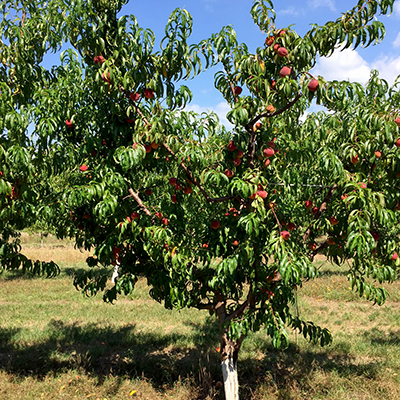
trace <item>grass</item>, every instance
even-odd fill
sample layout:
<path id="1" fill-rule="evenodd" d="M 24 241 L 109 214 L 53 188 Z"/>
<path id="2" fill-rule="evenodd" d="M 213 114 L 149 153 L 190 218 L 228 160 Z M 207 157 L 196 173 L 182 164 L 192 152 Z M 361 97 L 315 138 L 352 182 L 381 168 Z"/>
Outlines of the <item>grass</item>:
<path id="1" fill-rule="evenodd" d="M 218 344 L 217 326 L 207 313 L 195 310 L 169 311 L 149 298 L 145 280 L 140 280 L 133 296 L 122 298 L 114 305 L 104 304 L 101 297 L 87 299 L 72 287 L 72 275 L 75 270 L 85 267 L 84 261 L 88 255 L 73 249 L 69 243 L 56 241 L 50 237 L 44 239 L 45 246 L 41 247 L 37 238 L 24 235 L 23 240 L 24 254 L 34 258 L 58 261 L 62 267 L 62 274 L 56 279 L 28 278 L 10 273 L 0 275 L 0 398 L 8 400 L 67 399 L 119 400 L 133 398 L 154 400 L 172 398 L 179 400 L 222 399 L 221 374 L 216 348 Z M 324 348 L 308 343 L 299 335 L 292 334 L 292 344 L 286 352 L 273 350 L 270 341 L 262 331 L 250 336 L 244 342 L 239 360 L 239 375 L 242 399 L 271 399 L 276 400 L 293 399 L 364 400 L 375 399 L 396 400 L 400 398 L 400 361 L 398 356 L 400 349 L 400 281 L 387 286 L 391 295 L 384 306 L 375 306 L 354 294 L 349 288 L 345 269 L 321 262 L 321 275 L 318 279 L 308 282 L 298 291 L 299 316 L 329 328 L 334 336 L 333 345 Z"/>

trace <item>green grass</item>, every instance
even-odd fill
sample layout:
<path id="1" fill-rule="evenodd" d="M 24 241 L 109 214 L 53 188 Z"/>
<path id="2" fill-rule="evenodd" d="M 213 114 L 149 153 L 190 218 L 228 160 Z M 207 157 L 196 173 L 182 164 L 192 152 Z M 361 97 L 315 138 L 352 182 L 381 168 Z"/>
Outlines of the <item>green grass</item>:
<path id="1" fill-rule="evenodd" d="M 140 279 L 134 293 L 130 298 L 122 298 L 113 305 L 103 303 L 101 296 L 88 299 L 72 287 L 72 275 L 74 271 L 84 267 L 85 254 L 75 251 L 67 242 L 45 241 L 44 248 L 27 235 L 24 239 L 24 252 L 33 257 L 44 259 L 56 255 L 59 260 L 67 260 L 62 263 L 62 273 L 57 279 L 29 278 L 10 273 L 0 275 L 0 398 L 9 400 L 66 399 L 159 399 L 172 398 L 180 400 L 224 398 L 218 383 L 222 380 L 219 362 L 217 324 L 207 313 L 195 310 L 168 311 L 148 297 L 146 282 Z M 330 329 L 334 336 L 333 345 L 323 348 L 306 342 L 301 335 L 291 334 L 291 346 L 284 352 L 274 350 L 264 331 L 253 334 L 244 341 L 239 360 L 239 375 L 242 399 L 330 399 L 334 400 L 363 399 L 396 400 L 400 398 L 400 361 L 398 356 L 400 349 L 400 285 L 398 281 L 387 287 L 391 294 L 386 304 L 381 307 L 373 305 L 351 291 L 346 278 L 346 269 L 321 262 L 321 277 L 316 280 L 305 283 L 298 293 L 299 315 Z"/>

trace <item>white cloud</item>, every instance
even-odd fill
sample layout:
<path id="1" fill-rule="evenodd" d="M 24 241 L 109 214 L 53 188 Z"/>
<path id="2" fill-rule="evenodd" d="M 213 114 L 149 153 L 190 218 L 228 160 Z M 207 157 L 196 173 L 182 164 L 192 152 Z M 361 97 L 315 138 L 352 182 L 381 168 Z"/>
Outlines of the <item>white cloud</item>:
<path id="1" fill-rule="evenodd" d="M 349 80 L 355 82 L 365 83 L 369 78 L 371 69 L 367 62 L 360 56 L 358 52 L 350 49 L 346 49 L 342 51 L 337 50 L 329 57 L 321 57 L 318 61 L 316 67 L 310 72 L 314 75 L 321 75 L 327 80 Z"/>
<path id="2" fill-rule="evenodd" d="M 400 75 L 400 57 L 395 58 L 395 57 L 382 56 L 371 63 L 371 68 L 379 71 L 379 76 L 389 82 L 389 84 L 393 84 L 395 79 Z"/>
<path id="3" fill-rule="evenodd" d="M 188 105 L 185 109 L 185 111 L 193 111 L 199 114 L 203 112 L 214 112 L 218 117 L 220 121 L 227 129 L 230 129 L 234 126 L 227 120 L 226 115 L 230 110 L 230 109 L 229 105 L 225 102 L 221 102 L 216 105 L 217 106 L 211 107 L 206 107 L 200 106 L 196 104 L 192 104 Z"/>
<path id="4" fill-rule="evenodd" d="M 295 17 L 297 17 L 301 15 L 304 15 L 304 10 L 298 10 L 294 7 L 290 7 L 276 12 L 280 15 L 289 15 Z"/>
<path id="5" fill-rule="evenodd" d="M 203 0 L 204 7 L 206 11 L 213 12 L 214 10 L 214 5 L 216 1 L 217 0 Z"/>
<path id="6" fill-rule="evenodd" d="M 364 84 L 368 81 L 372 69 L 379 70 L 379 77 L 386 80 L 391 85 L 399 74 L 400 76 L 400 57 L 390 57 L 383 54 L 370 63 L 363 59 L 357 51 L 348 49 L 342 51 L 336 50 L 329 58 L 321 57 L 318 61 L 315 68 L 310 72 L 315 76 L 320 75 L 327 80 L 346 80 L 353 82 L 358 82 Z"/>
<path id="7" fill-rule="evenodd" d="M 399 48 L 400 46 L 400 32 L 399 32 L 396 38 L 393 43 L 392 42 L 394 48 Z"/>
<path id="8" fill-rule="evenodd" d="M 316 8 L 326 7 L 330 9 L 332 11 L 336 11 L 336 8 L 334 0 L 308 0 L 307 3 L 309 7 Z"/>

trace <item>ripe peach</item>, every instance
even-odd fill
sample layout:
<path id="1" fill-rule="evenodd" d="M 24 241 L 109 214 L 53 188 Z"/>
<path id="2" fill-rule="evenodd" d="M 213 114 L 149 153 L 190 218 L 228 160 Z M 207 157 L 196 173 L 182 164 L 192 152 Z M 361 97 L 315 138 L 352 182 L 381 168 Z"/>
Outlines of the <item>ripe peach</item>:
<path id="1" fill-rule="evenodd" d="M 359 162 L 358 157 L 358 155 L 356 155 L 352 157 L 351 160 L 352 164 L 355 165 Z"/>
<path id="2" fill-rule="evenodd" d="M 274 36 L 270 36 L 266 38 L 265 43 L 267 46 L 271 46 L 274 42 L 275 40 Z"/>
<path id="3" fill-rule="evenodd" d="M 232 178 L 234 176 L 234 172 L 232 170 L 228 169 L 226 170 L 225 170 L 224 174 L 225 172 L 225 174 L 228 178 Z"/>
<path id="4" fill-rule="evenodd" d="M 257 122 L 254 126 L 253 131 L 257 131 L 257 130 L 261 129 L 262 125 L 261 122 Z"/>
<path id="5" fill-rule="evenodd" d="M 273 113 L 277 110 L 276 109 L 273 105 L 268 105 L 266 109 L 267 112 L 269 113 Z"/>
<path id="6" fill-rule="evenodd" d="M 235 85 L 234 90 L 235 95 L 240 95 L 242 92 L 242 88 L 240 86 L 236 86 Z"/>
<path id="7" fill-rule="evenodd" d="M 285 77 L 290 75 L 291 73 L 291 69 L 290 67 L 284 66 L 280 71 L 280 73 L 279 73 L 281 77 Z"/>
<path id="8" fill-rule="evenodd" d="M 104 63 L 105 61 L 104 57 L 101 55 L 97 56 L 95 56 L 94 59 L 94 63 L 98 65 L 99 63 L 100 65 Z"/>
<path id="9" fill-rule="evenodd" d="M 129 98 L 130 96 L 130 100 L 136 102 L 140 100 L 140 96 L 141 97 L 139 93 L 135 92 L 131 92 Z"/>
<path id="10" fill-rule="evenodd" d="M 232 139 L 228 144 L 227 147 L 228 151 L 232 151 L 232 152 L 236 150 L 237 146 L 236 145 L 233 141 Z"/>
<path id="11" fill-rule="evenodd" d="M 309 82 L 308 87 L 309 91 L 314 92 L 318 89 L 319 84 L 318 80 L 314 79 Z"/>
<path id="12" fill-rule="evenodd" d="M 269 148 L 264 149 L 263 153 L 266 158 L 272 157 L 275 153 L 275 150 L 273 148 L 269 147 Z"/>
<path id="13" fill-rule="evenodd" d="M 148 99 L 153 99 L 154 97 L 154 91 L 151 89 L 148 88 L 144 89 L 144 96 Z"/>
<path id="14" fill-rule="evenodd" d="M 382 156 L 382 153 L 379 151 L 375 151 L 375 155 L 378 159 L 379 158 Z"/>
<path id="15" fill-rule="evenodd" d="M 399 137 L 395 143 L 395 146 L 398 147 L 400 147 L 400 139 Z"/>
<path id="16" fill-rule="evenodd" d="M 394 261 L 398 259 L 398 255 L 396 251 L 392 256 L 391 259 L 392 260 Z"/>
<path id="17" fill-rule="evenodd" d="M 211 224 L 212 229 L 216 229 L 215 230 L 219 228 L 220 226 L 220 222 L 217 220 L 213 220 Z"/>
<path id="18" fill-rule="evenodd" d="M 380 237 L 380 236 L 379 232 L 375 231 L 376 232 L 372 232 L 372 234 L 371 234 L 375 241 L 378 241 Z"/>
<path id="19" fill-rule="evenodd" d="M 329 219 L 331 225 L 336 225 L 340 222 L 333 216 L 331 216 Z"/>
<path id="20" fill-rule="evenodd" d="M 234 161 L 232 162 L 236 165 L 234 166 L 239 166 L 241 164 L 241 160 L 240 158 L 236 158 L 232 160 Z"/>
<path id="21" fill-rule="evenodd" d="M 74 127 L 74 126 L 71 120 L 67 120 L 65 121 L 66 127 L 70 129 Z"/>
<path id="22" fill-rule="evenodd" d="M 280 57 L 286 57 L 288 54 L 288 52 L 286 48 L 284 47 L 280 47 L 277 52 Z"/>
<path id="23" fill-rule="evenodd" d="M 400 127 L 400 117 L 399 117 L 395 119 L 395 122 L 398 127 Z"/>
<path id="24" fill-rule="evenodd" d="M 255 193 L 263 199 L 265 199 L 268 195 L 268 193 L 264 190 L 260 190 Z"/>
<path id="25" fill-rule="evenodd" d="M 281 238 L 282 236 L 283 240 L 288 240 L 290 236 L 290 233 L 287 231 L 282 231 L 281 234 Z"/>
<path id="26" fill-rule="evenodd" d="M 84 172 L 88 170 L 88 166 L 86 165 L 82 165 L 79 167 L 80 171 Z"/>
<path id="27" fill-rule="evenodd" d="M 313 202 L 310 200 L 306 200 L 304 204 L 306 208 L 311 209 L 313 206 Z"/>

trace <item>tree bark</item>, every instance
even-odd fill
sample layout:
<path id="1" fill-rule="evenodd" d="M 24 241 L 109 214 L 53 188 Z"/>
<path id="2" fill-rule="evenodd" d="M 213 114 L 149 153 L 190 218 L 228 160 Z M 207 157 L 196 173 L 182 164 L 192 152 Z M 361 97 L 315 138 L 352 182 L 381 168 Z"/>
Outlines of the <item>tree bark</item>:
<path id="1" fill-rule="evenodd" d="M 221 362 L 224 383 L 225 399 L 228 400 L 239 400 L 239 389 L 238 382 L 237 365 L 237 361 L 233 357 L 229 357 Z"/>
<path id="2" fill-rule="evenodd" d="M 239 388 L 237 368 L 238 355 L 240 348 L 242 340 L 241 339 L 232 341 L 228 339 L 226 333 L 221 334 L 221 364 L 224 383 L 225 399 L 228 400 L 239 400 Z"/>

